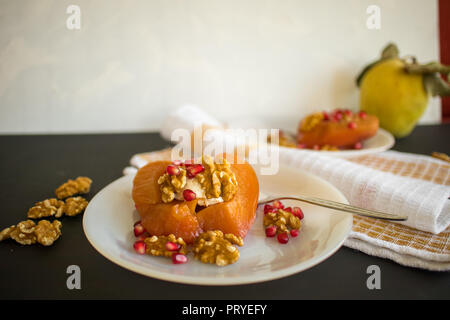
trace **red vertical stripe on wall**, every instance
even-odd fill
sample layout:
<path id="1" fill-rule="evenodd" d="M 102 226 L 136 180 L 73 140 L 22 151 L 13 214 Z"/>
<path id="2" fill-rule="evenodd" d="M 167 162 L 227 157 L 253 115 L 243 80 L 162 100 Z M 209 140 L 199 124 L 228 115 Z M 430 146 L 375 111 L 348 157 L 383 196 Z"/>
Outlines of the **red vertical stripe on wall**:
<path id="1" fill-rule="evenodd" d="M 441 63 L 448 65 L 450 65 L 450 0 L 439 0 L 439 21 L 440 43 L 440 49 Z M 450 97 L 444 97 L 442 100 L 442 117 L 444 122 L 450 122 Z"/>

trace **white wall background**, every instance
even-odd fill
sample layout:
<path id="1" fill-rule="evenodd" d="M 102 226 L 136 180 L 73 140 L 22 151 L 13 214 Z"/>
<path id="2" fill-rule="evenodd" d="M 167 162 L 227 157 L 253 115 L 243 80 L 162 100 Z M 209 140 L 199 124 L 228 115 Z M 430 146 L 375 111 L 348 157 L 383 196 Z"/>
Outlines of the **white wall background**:
<path id="1" fill-rule="evenodd" d="M 415 54 L 421 61 L 438 60 L 437 0 L 421 0 L 130 0 L 126 1 L 112 0 L 0 0 L 0 133 L 55 132 L 95 132 L 146 131 L 158 128 L 169 110 L 182 104 L 197 104 L 222 119 L 260 117 L 294 128 L 302 115 L 315 109 L 339 107 L 357 108 L 359 95 L 353 81 L 364 65 L 378 57 L 381 48 L 389 41 L 397 42 L 403 54 Z M 81 30 L 66 29 L 66 9 L 71 3 L 81 7 Z M 381 30 L 366 29 L 366 9 L 371 3 L 381 7 Z M 438 100 L 432 103 L 421 122 L 435 122 L 440 120 L 440 104 Z"/>

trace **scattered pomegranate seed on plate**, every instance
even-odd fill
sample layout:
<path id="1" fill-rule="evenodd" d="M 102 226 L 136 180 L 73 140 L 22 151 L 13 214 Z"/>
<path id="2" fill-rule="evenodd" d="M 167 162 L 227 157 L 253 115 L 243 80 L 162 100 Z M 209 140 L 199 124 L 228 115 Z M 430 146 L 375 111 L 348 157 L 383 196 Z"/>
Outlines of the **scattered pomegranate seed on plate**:
<path id="1" fill-rule="evenodd" d="M 292 213 L 293 213 L 293 211 L 292 207 L 287 207 L 282 210 Z"/>
<path id="2" fill-rule="evenodd" d="M 272 203 L 273 208 L 278 209 L 283 209 L 284 207 L 284 205 L 280 202 L 282 201 L 277 200 Z"/>
<path id="3" fill-rule="evenodd" d="M 269 237 L 273 237 L 275 236 L 277 231 L 277 227 L 275 226 L 270 226 L 265 229 L 266 236 Z"/>
<path id="4" fill-rule="evenodd" d="M 182 264 L 187 262 L 188 260 L 186 256 L 186 255 L 179 253 L 173 253 L 172 256 L 172 260 L 173 264 Z"/>
<path id="5" fill-rule="evenodd" d="M 290 235 L 293 237 L 297 237 L 299 234 L 299 230 L 297 229 L 294 229 L 290 230 Z"/>
<path id="6" fill-rule="evenodd" d="M 274 210 L 273 206 L 272 206 L 268 204 L 267 203 L 264 207 L 264 214 L 266 214 L 270 212 L 273 212 L 273 208 Z"/>
<path id="7" fill-rule="evenodd" d="M 294 207 L 292 213 L 292 214 L 300 219 L 300 220 L 304 218 L 304 215 L 301 209 L 302 208 L 296 207 Z"/>
<path id="8" fill-rule="evenodd" d="M 146 245 L 144 241 L 138 240 L 140 241 L 136 241 L 133 246 L 135 250 L 137 253 L 142 255 L 145 254 L 146 249 Z"/>
<path id="9" fill-rule="evenodd" d="M 279 243 L 284 244 L 288 243 L 289 241 L 289 237 L 287 233 L 288 232 L 285 232 L 278 234 L 277 239 Z"/>

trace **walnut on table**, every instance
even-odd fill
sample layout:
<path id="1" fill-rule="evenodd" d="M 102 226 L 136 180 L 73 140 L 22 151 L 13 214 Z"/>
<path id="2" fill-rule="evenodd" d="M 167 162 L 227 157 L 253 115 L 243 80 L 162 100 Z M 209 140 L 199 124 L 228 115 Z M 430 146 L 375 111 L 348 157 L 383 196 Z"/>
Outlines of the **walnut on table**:
<path id="1" fill-rule="evenodd" d="M 58 218 L 62 216 L 64 212 L 64 202 L 55 198 L 50 198 L 52 199 L 47 199 L 43 201 L 37 202 L 33 207 L 29 209 L 27 214 L 28 218 L 35 219 L 39 219 L 45 217 L 54 216 Z"/>
<path id="2" fill-rule="evenodd" d="M 86 200 L 82 197 L 78 196 L 79 197 L 71 197 L 65 200 L 64 211 L 65 215 L 70 216 L 75 216 L 79 214 L 84 211 L 88 204 L 88 201 Z"/>
<path id="3" fill-rule="evenodd" d="M 241 246 L 243 245 L 243 238 L 230 234 L 223 234 L 223 232 L 216 230 L 218 231 L 207 231 L 199 236 L 194 243 L 193 247 L 193 251 L 196 259 L 199 259 L 201 262 L 215 264 L 219 266 L 225 266 L 234 263 L 239 259 L 240 255 L 239 251 L 233 244 Z"/>
<path id="4" fill-rule="evenodd" d="M 12 226 L 5 229 L 0 232 L 0 241 L 10 238 L 23 245 L 31 245 L 37 242 L 45 246 L 51 245 L 58 239 L 61 234 L 61 230 L 62 224 L 58 220 L 54 220 L 52 224 L 48 220 L 43 220 L 39 221 L 38 226 L 34 221 L 30 220 L 19 222 L 16 226 Z"/>
<path id="5" fill-rule="evenodd" d="M 51 223 L 47 220 L 41 220 L 35 228 L 35 233 L 37 240 L 37 242 L 45 246 L 50 246 L 60 237 L 61 233 L 61 229 L 62 225 L 60 221 L 55 220 Z"/>
<path id="6" fill-rule="evenodd" d="M 27 217 L 33 219 L 37 219 L 54 216 L 54 217 L 59 218 L 64 214 L 68 216 L 73 216 L 77 215 L 83 211 L 88 205 L 88 201 L 83 198 L 79 196 L 77 197 L 72 197 L 68 198 L 64 201 L 53 198 L 38 202 L 34 206 L 28 210 Z"/>
<path id="7" fill-rule="evenodd" d="M 77 194 L 84 194 L 89 192 L 92 181 L 90 178 L 86 177 L 78 177 L 74 180 L 69 179 L 66 183 L 65 183 L 58 187 L 55 191 L 55 193 L 58 199 L 64 199 L 68 197 L 70 197 Z"/>
<path id="8" fill-rule="evenodd" d="M 150 255 L 156 256 L 160 256 L 171 257 L 174 252 L 183 254 L 187 254 L 187 245 L 181 237 L 177 238 L 173 233 L 168 236 L 154 236 L 146 238 L 144 241 L 146 245 L 146 253 Z M 178 246 L 180 248 L 177 250 L 168 250 L 165 245 L 170 242 Z"/>

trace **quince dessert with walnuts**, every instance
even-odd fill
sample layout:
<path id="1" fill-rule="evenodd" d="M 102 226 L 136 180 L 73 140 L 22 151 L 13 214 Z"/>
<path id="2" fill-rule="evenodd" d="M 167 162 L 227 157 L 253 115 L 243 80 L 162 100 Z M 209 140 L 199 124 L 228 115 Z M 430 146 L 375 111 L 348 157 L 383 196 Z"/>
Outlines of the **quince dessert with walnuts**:
<path id="1" fill-rule="evenodd" d="M 138 171 L 133 182 L 132 196 L 137 210 L 141 218 L 142 227 L 152 236 L 168 236 L 172 234 L 177 238 L 181 238 L 188 244 L 192 244 L 201 233 L 209 231 L 218 231 L 244 238 L 255 220 L 259 191 L 259 186 L 256 174 L 251 166 L 247 163 L 228 163 L 226 155 L 214 160 L 208 156 L 204 156 L 197 161 L 157 161 L 149 163 Z"/>

